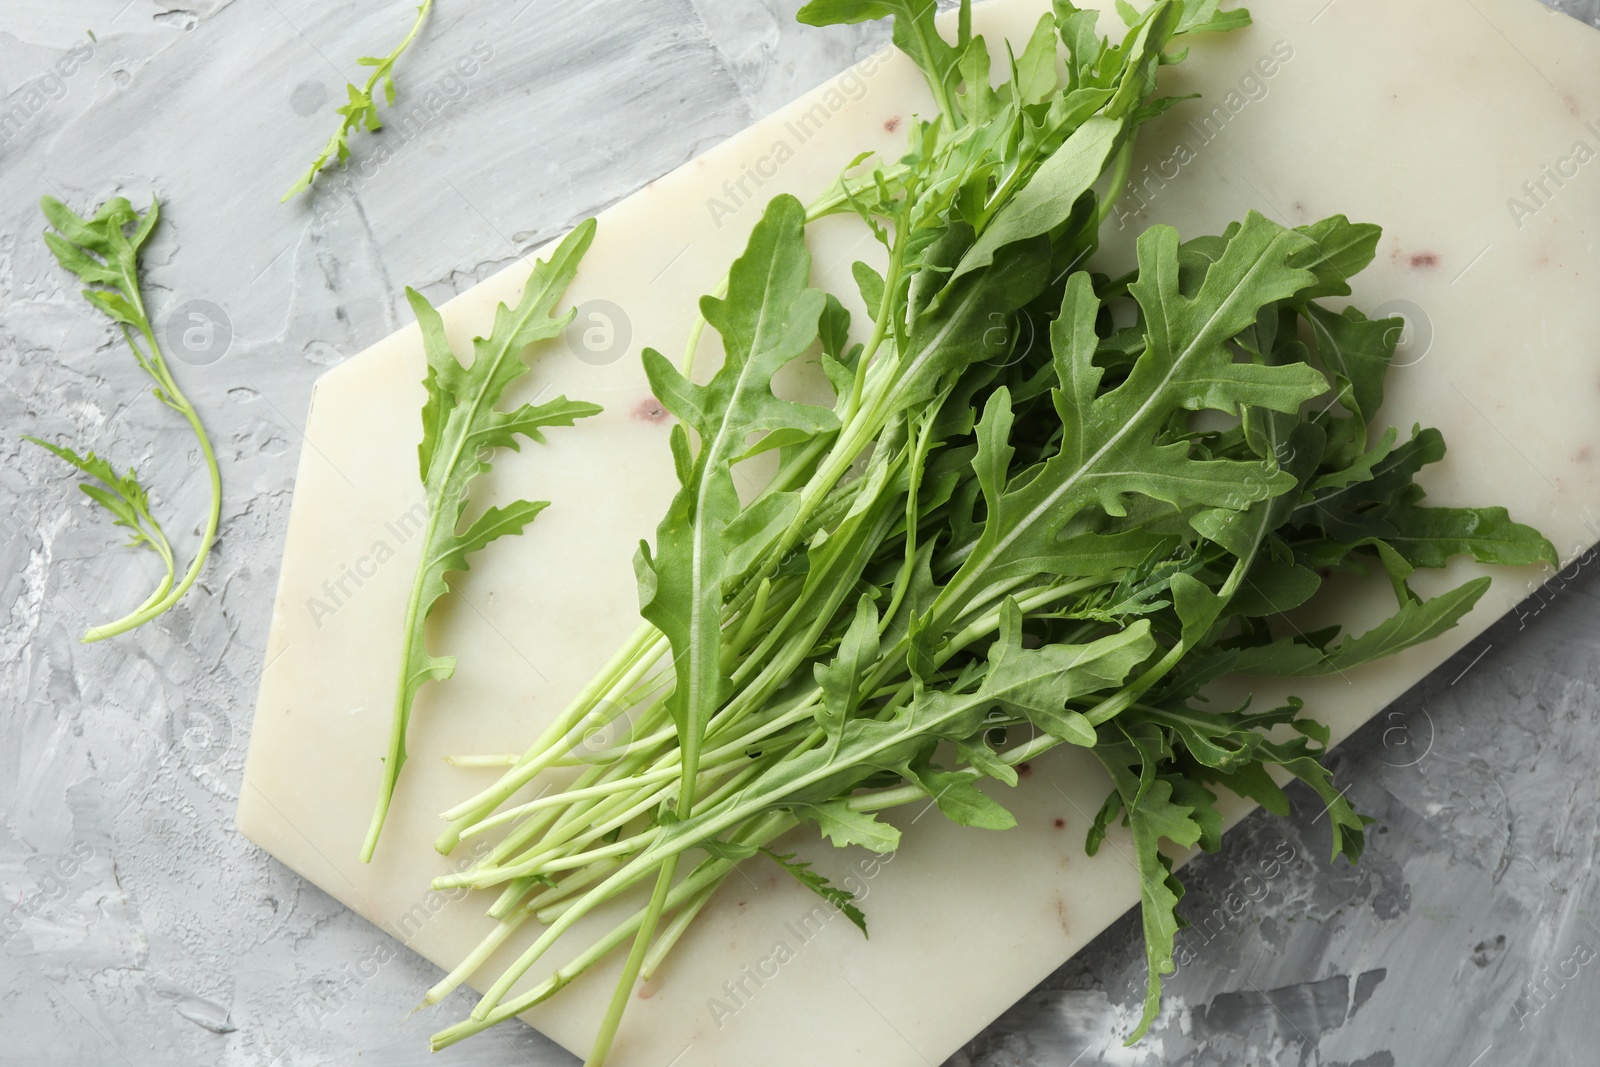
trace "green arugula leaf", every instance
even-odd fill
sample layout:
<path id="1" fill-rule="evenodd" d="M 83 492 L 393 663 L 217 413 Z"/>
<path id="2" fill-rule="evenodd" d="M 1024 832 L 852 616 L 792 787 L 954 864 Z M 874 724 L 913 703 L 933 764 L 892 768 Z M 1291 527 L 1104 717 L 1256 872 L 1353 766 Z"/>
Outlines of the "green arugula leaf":
<path id="1" fill-rule="evenodd" d="M 1480 577 L 1425 601 L 1406 600 L 1394 615 L 1358 636 L 1348 637 L 1325 650 L 1298 637 L 1278 639 L 1272 643 L 1241 649 L 1233 668 L 1242 673 L 1268 676 L 1311 675 L 1342 672 L 1369 661 L 1391 655 L 1434 638 L 1452 628 L 1468 613 L 1489 587 L 1490 578 Z"/>
<path id="2" fill-rule="evenodd" d="M 855 811 L 843 800 L 833 800 L 818 804 L 797 805 L 794 810 L 796 814 L 816 821 L 822 834 L 830 839 L 839 847 L 855 844 L 881 854 L 894 852 L 899 846 L 901 833 L 899 829 L 876 818 L 872 813 Z"/>
<path id="3" fill-rule="evenodd" d="M 916 772 L 917 779 L 945 817 L 958 825 L 980 829 L 1003 830 L 1013 828 L 1016 824 L 1015 817 L 1005 808 L 980 790 L 969 775 L 929 767 Z"/>
<path id="4" fill-rule="evenodd" d="M 681 486 L 658 529 L 655 551 L 642 542 L 636 562 L 642 614 L 671 641 L 676 682 L 668 705 L 681 738 L 685 784 L 692 784 L 707 723 L 729 686 L 721 655 L 722 595 L 728 549 L 727 528 L 740 511 L 731 468 L 753 434 L 794 430 L 821 433 L 837 423 L 830 411 L 778 398 L 772 391 L 772 376 L 816 341 L 825 300 L 821 291 L 808 288 L 810 257 L 803 242 L 804 208 L 792 196 L 773 199 L 753 230 L 744 253 L 730 268 L 727 298 L 703 298 L 703 316 L 722 336 L 726 361 L 706 385 L 693 385 L 653 348 L 644 352 L 645 368 L 657 399 L 683 422 L 673 429 Z M 684 424 L 696 431 L 700 444 L 690 463 Z M 678 814 L 688 816 L 693 802 L 692 787 L 679 796 Z"/>
<path id="5" fill-rule="evenodd" d="M 1159 849 L 1163 838 L 1182 848 L 1191 848 L 1200 842 L 1207 829 L 1195 819 L 1195 807 L 1176 801 L 1171 777 L 1155 777 L 1146 788 L 1123 766 L 1102 757 L 1117 784 L 1115 807 L 1109 798 L 1095 821 L 1101 835 L 1118 809 L 1126 811 L 1124 822 L 1131 830 L 1135 863 L 1139 871 L 1141 908 L 1147 967 L 1147 990 L 1141 1018 L 1124 1044 L 1132 1045 L 1144 1035 L 1159 1013 L 1162 979 L 1177 970 L 1173 958 L 1176 936 L 1183 923 L 1176 910 L 1185 890 L 1173 873 L 1171 860 Z M 1136 802 L 1130 798 L 1136 793 L 1141 794 Z"/>
<path id="6" fill-rule="evenodd" d="M 829 882 L 825 877 L 811 869 L 811 863 L 797 861 L 794 854 L 780 854 L 766 848 L 761 848 L 760 852 L 776 863 L 801 884 L 832 905 L 863 933 L 864 937 L 869 936 L 864 915 L 855 904 L 855 897 L 852 893 Z"/>
<path id="7" fill-rule="evenodd" d="M 1373 419 L 1383 400 L 1383 382 L 1399 340 L 1401 319 L 1368 320 L 1356 308 L 1348 307 L 1341 313 L 1330 312 L 1315 304 L 1308 304 L 1305 309 L 1306 319 L 1311 326 L 1318 356 L 1333 375 L 1341 404 L 1363 425 Z"/>
<path id="8" fill-rule="evenodd" d="M 1403 504 L 1384 513 L 1384 520 L 1394 529 L 1382 540 L 1414 567 L 1442 568 L 1452 556 L 1468 555 L 1481 562 L 1500 565 L 1523 566 L 1542 562 L 1559 567 L 1559 557 L 1553 545 L 1534 528 L 1511 521 L 1507 510 L 1501 507 L 1467 508 L 1425 507 Z"/>
<path id="9" fill-rule="evenodd" d="M 126 547 L 147 546 L 162 559 L 167 569 L 167 577 L 154 596 L 164 596 L 171 583 L 175 570 L 172 550 L 162 529 L 150 510 L 146 491 L 138 480 L 136 471 L 130 467 L 125 475 L 119 475 L 109 462 L 97 456 L 93 451 L 81 456 L 69 447 L 59 446 L 30 435 L 24 435 L 23 439 L 45 449 L 102 484 L 79 483 L 79 489 L 111 514 L 115 524 L 131 531 Z"/>
<path id="10" fill-rule="evenodd" d="M 928 0 L 810 0 L 797 12 L 796 19 L 803 24 L 818 27 L 889 18 L 894 18 L 892 34 L 894 44 L 914 61 L 924 74 L 942 113 L 950 120 L 957 121 L 957 113 L 950 102 L 957 84 L 957 65 L 965 40 L 952 47 L 940 34 L 935 23 L 936 4 Z M 970 0 L 961 0 L 962 22 L 967 25 Z"/>
<path id="11" fill-rule="evenodd" d="M 498 305 L 489 337 L 475 338 L 471 363 L 463 366 L 449 344 L 441 316 L 419 293 L 407 288 L 407 297 L 418 322 L 427 361 L 419 463 L 428 512 L 420 558 L 407 606 L 391 730 L 377 804 L 361 853 L 364 863 L 372 859 L 407 752 L 406 738 L 416 695 L 427 681 L 449 679 L 457 665 L 454 657 L 428 654 L 424 626 L 429 613 L 448 589 L 447 573 L 469 569 L 468 556 L 502 536 L 518 534 L 549 502 L 521 501 L 489 508 L 463 532 L 460 525 L 472 481 L 492 467 L 485 455 L 496 447 L 519 448 L 516 435 L 543 442 L 542 427 L 571 426 L 575 420 L 600 413 L 596 405 L 560 397 L 542 404 L 525 404 L 508 413 L 496 409 L 507 388 L 530 371 L 521 354 L 530 344 L 555 337 L 571 322 L 574 312 L 554 313 L 593 238 L 596 222 L 587 219 L 562 240 L 547 261 L 536 262 L 515 308 Z"/>
<path id="12" fill-rule="evenodd" d="M 838 745 L 846 721 L 856 712 L 864 695 L 859 691 L 867 673 L 879 658 L 879 618 L 870 596 L 864 594 L 858 602 L 854 619 L 842 638 L 836 657 L 827 663 L 817 663 L 814 668 L 816 681 L 822 690 L 823 703 L 818 710 L 818 719 L 834 746 Z"/>

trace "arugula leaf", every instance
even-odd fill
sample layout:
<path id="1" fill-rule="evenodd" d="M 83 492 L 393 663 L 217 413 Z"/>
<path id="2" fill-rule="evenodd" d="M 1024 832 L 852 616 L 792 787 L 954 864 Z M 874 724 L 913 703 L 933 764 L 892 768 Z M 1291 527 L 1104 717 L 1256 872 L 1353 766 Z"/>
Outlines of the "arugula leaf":
<path id="1" fill-rule="evenodd" d="M 131 531 L 126 547 L 147 546 L 164 561 L 167 576 L 151 596 L 158 599 L 170 588 L 176 568 L 171 547 L 158 522 L 150 511 L 147 493 L 138 480 L 136 471 L 130 467 L 125 475 L 119 475 L 109 462 L 97 456 L 93 451 L 81 456 L 70 448 L 56 445 L 30 435 L 23 435 L 23 439 L 43 448 L 102 484 L 79 483 L 79 489 L 111 514 L 115 524 Z"/>
<path id="2" fill-rule="evenodd" d="M 1559 567 L 1559 557 L 1551 543 L 1531 527 L 1512 521 L 1506 509 L 1499 507 L 1469 508 L 1422 507 L 1403 504 L 1387 512 L 1384 518 L 1395 530 L 1382 540 L 1415 567 L 1440 568 L 1453 556 L 1468 555 L 1484 563 L 1519 566 L 1543 562 Z"/>
<path id="3" fill-rule="evenodd" d="M 832 840 L 836 846 L 860 845 L 878 853 L 891 853 L 899 847 L 901 836 L 899 829 L 878 819 L 872 813 L 852 810 L 844 800 L 834 800 L 816 804 L 795 805 L 794 813 L 816 821 L 821 833 Z"/>
<path id="4" fill-rule="evenodd" d="M 524 404 L 509 413 L 496 408 L 508 387 L 530 371 L 521 354 L 530 344 L 558 336 L 576 313 L 553 314 L 593 237 L 597 224 L 590 218 L 566 235 L 548 259 L 536 262 L 516 306 L 498 305 L 490 335 L 474 339 L 472 361 L 464 366 L 450 347 L 440 314 L 417 292 L 407 288 L 407 297 L 417 319 L 427 360 L 419 464 L 428 510 L 420 557 L 407 605 L 390 737 L 376 807 L 360 856 L 365 863 L 372 859 L 407 752 L 406 737 L 416 694 L 428 680 L 446 680 L 454 673 L 456 658 L 426 652 L 425 618 L 448 589 L 447 573 L 469 569 L 468 556 L 500 537 L 519 533 L 549 502 L 521 500 L 489 508 L 462 532 L 460 526 L 471 482 L 491 468 L 487 453 L 496 448 L 519 449 L 518 435 L 542 443 L 544 427 L 565 426 L 600 412 L 599 406 L 562 397 L 540 404 Z"/>
<path id="5" fill-rule="evenodd" d="M 668 705 L 681 737 L 684 789 L 678 800 L 678 815 L 687 816 L 692 809 L 694 779 L 707 722 L 729 686 L 721 658 L 722 595 L 727 553 L 725 530 L 740 510 L 731 470 L 752 434 L 795 430 L 820 434 L 836 423 L 830 411 L 778 398 L 772 391 L 772 376 L 816 340 L 825 300 L 821 291 L 808 288 L 810 258 L 803 241 L 805 210 L 792 196 L 775 197 L 753 230 L 744 253 L 730 268 L 727 298 L 703 298 L 703 316 L 722 336 L 726 360 L 705 386 L 690 383 L 659 352 L 646 348 L 643 362 L 656 398 L 681 421 L 671 435 L 681 486 L 658 529 L 655 551 L 642 542 L 635 563 L 642 612 L 671 642 L 676 683 Z M 684 424 L 696 430 L 700 444 L 692 459 Z"/>
<path id="6" fill-rule="evenodd" d="M 137 608 L 116 621 L 91 627 L 81 638 L 86 644 L 122 633 L 155 618 L 177 603 L 196 581 L 209 554 L 220 520 L 221 478 L 213 447 L 196 411 L 171 375 L 144 304 L 139 271 L 139 254 L 157 226 L 161 210 L 155 197 L 142 215 L 122 196 L 106 201 L 88 219 L 78 215 L 63 203 L 48 196 L 41 198 L 41 209 L 56 232 L 46 232 L 43 239 L 61 265 L 91 287 L 82 290 L 83 298 L 117 324 L 141 369 L 154 381 L 153 396 L 185 419 L 193 433 L 209 475 L 210 503 L 199 545 L 187 570 L 179 577 L 174 552 L 149 507 L 148 495 L 131 467 L 124 476 L 90 450 L 86 456 L 28 435 L 24 439 L 42 447 L 102 484 L 80 484 L 81 491 L 112 514 L 115 524 L 131 530 L 130 547 L 146 545 L 161 558 L 166 572 L 156 588 Z"/>
<path id="7" fill-rule="evenodd" d="M 914 770 L 916 778 L 945 817 L 958 825 L 989 830 L 1006 830 L 1016 826 L 1016 818 L 999 803 L 980 790 L 969 775 L 930 767 Z"/>
<path id="8" fill-rule="evenodd" d="M 1049 233 L 1066 221 L 1079 197 L 1088 192 L 1120 145 L 1126 126 L 1126 118 L 1094 116 L 1081 123 L 1059 151 L 1050 156 L 996 215 L 960 261 L 949 282 L 992 264 L 998 248 Z"/>
<path id="9" fill-rule="evenodd" d="M 941 111 L 948 120 L 959 123 L 958 114 L 952 106 L 951 99 L 957 80 L 957 61 L 967 42 L 965 35 L 955 47 L 945 41 L 935 25 L 936 5 L 932 0 L 810 0 L 796 14 L 797 22 L 817 27 L 889 18 L 894 18 L 892 37 L 894 44 L 911 58 L 924 73 Z M 961 0 L 961 19 L 964 26 L 968 25 L 970 0 Z"/>
<path id="10" fill-rule="evenodd" d="M 818 711 L 818 719 L 836 748 L 841 737 L 845 722 L 856 712 L 864 695 L 859 690 L 867 672 L 879 657 L 879 619 L 870 596 L 864 594 L 858 602 L 855 617 L 842 639 L 836 657 L 828 664 L 818 663 L 814 668 L 816 681 L 822 690 L 823 702 Z"/>
<path id="11" fill-rule="evenodd" d="M 1311 325 L 1319 358 L 1334 375 L 1340 401 L 1356 418 L 1358 424 L 1364 425 L 1374 417 L 1383 399 L 1383 382 L 1399 339 L 1399 319 L 1368 320 L 1357 308 L 1349 307 L 1336 314 L 1314 304 L 1305 307 L 1305 318 Z"/>
<path id="12" fill-rule="evenodd" d="M 433 0 L 422 0 L 410 30 L 395 49 L 385 57 L 363 56 L 357 60 L 358 65 L 375 68 L 363 87 L 347 82 L 347 102 L 334 110 L 342 117 L 340 125 L 307 170 L 280 199 L 281 203 L 310 188 L 319 172 L 336 162 L 344 165 L 351 154 L 348 142 L 352 132 L 359 128 L 372 132 L 383 128 L 379 116 L 379 106 L 374 96 L 381 83 L 384 103 L 392 107 L 397 96 L 392 69 L 400 57 L 411 45 L 433 4 Z"/>
<path id="13" fill-rule="evenodd" d="M 851 892 L 832 884 L 821 874 L 811 869 L 811 863 L 797 861 L 794 854 L 780 854 L 763 846 L 759 851 L 777 864 L 800 883 L 833 906 L 861 931 L 864 937 L 869 936 L 864 915 L 855 904 L 855 897 Z"/>
<path id="14" fill-rule="evenodd" d="M 1130 827 L 1136 865 L 1139 872 L 1142 921 L 1147 965 L 1147 989 L 1142 1015 L 1124 1045 L 1132 1045 L 1146 1033 L 1159 1012 L 1163 976 L 1177 970 L 1173 957 L 1176 935 L 1184 923 L 1176 911 L 1185 890 L 1173 873 L 1171 859 L 1159 849 L 1163 838 L 1184 849 L 1196 846 L 1205 831 L 1195 817 L 1195 807 L 1175 801 L 1173 779 L 1158 777 L 1143 789 L 1138 776 L 1129 773 L 1125 766 L 1101 756 L 1116 781 L 1115 804 L 1110 799 L 1095 820 L 1101 836 L 1118 808 L 1126 812 L 1123 822 Z M 1100 840 L 1098 836 L 1087 852 L 1093 856 Z M 1096 753 L 1109 751 L 1103 745 Z"/>

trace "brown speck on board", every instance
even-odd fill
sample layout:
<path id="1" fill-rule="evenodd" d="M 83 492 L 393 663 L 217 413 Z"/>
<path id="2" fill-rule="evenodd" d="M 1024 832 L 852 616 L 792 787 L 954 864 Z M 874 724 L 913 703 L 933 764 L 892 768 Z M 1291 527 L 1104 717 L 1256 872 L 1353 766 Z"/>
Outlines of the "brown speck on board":
<path id="1" fill-rule="evenodd" d="M 1575 462 L 1588 462 L 1591 458 L 1591 450 L 1589 446 L 1585 446 L 1578 451 L 1574 457 Z"/>
<path id="2" fill-rule="evenodd" d="M 1415 253 L 1409 257 L 1409 265 L 1414 269 L 1429 268 L 1439 265 L 1439 256 L 1435 253 L 1431 252 Z"/>
<path id="3" fill-rule="evenodd" d="M 1057 817 L 1053 820 L 1053 824 L 1056 829 L 1065 829 L 1066 825 L 1066 822 L 1064 818 Z"/>
<path id="4" fill-rule="evenodd" d="M 1025 761 L 1017 765 L 1017 769 L 1019 776 L 1026 777 L 1032 773 L 1032 768 L 1029 762 Z"/>
<path id="5" fill-rule="evenodd" d="M 900 116 L 894 116 L 884 121 L 883 127 L 887 132 L 894 133 L 899 127 L 901 120 Z"/>
<path id="6" fill-rule="evenodd" d="M 633 413 L 635 417 L 648 422 L 659 423 L 667 418 L 668 414 L 658 399 L 653 396 L 648 396 L 636 406 Z"/>

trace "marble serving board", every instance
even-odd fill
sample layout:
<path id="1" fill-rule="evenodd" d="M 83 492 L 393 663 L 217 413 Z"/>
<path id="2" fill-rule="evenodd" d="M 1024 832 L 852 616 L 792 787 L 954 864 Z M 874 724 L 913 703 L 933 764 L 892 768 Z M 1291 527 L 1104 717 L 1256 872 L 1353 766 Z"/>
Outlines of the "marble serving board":
<path id="1" fill-rule="evenodd" d="M 906 58 L 885 51 L 607 210 L 572 291 L 580 319 L 567 335 L 527 353 L 534 370 L 507 403 L 563 392 L 604 404 L 605 414 L 498 461 L 479 487 L 479 506 L 520 496 L 554 501 L 524 535 L 491 545 L 429 621 L 430 649 L 461 657 L 455 679 L 426 687 L 415 706 L 408 763 L 374 863 L 356 859 L 378 784 L 422 503 L 415 462 L 423 357 L 416 328 L 407 327 L 324 375 L 313 395 L 238 815 L 242 833 L 438 965 L 449 968 L 493 925 L 483 914 L 491 895 L 431 892 L 430 879 L 465 863 L 431 850 L 440 813 L 497 773 L 447 766 L 445 754 L 520 751 L 638 623 L 631 553 L 652 530 L 673 489 L 665 416 L 644 383 L 639 348 L 680 349 L 696 297 L 714 285 L 772 194 L 811 196 L 861 149 L 898 154 L 910 116 L 931 109 L 919 76 Z M 1133 235 L 1151 221 L 1173 222 L 1186 236 L 1217 231 L 1252 208 L 1290 225 L 1338 212 L 1385 227 L 1377 261 L 1357 280 L 1354 299 L 1371 315 L 1402 314 L 1409 324 L 1380 422 L 1439 426 L 1451 453 L 1424 477 L 1434 503 L 1500 503 L 1544 530 L 1569 559 L 1600 537 L 1600 245 L 1600 34 L 1527 0 L 1256 0 L 1251 29 L 1197 42 L 1189 61 L 1164 73 L 1171 91 L 1203 93 L 1149 126 L 1101 259 L 1112 268 L 1130 263 Z M 1004 799 L 1020 822 L 1008 833 L 963 829 L 911 806 L 891 814 L 905 845 L 889 860 L 793 837 L 795 848 L 866 899 L 870 942 L 764 861 L 745 863 L 631 1007 L 611 1062 L 619 1066 L 937 1064 L 1138 901 L 1135 873 L 1116 834 L 1094 860 L 1082 854 L 1084 830 L 1107 785 L 1090 756 L 1069 750 L 1040 759 Z M 1445 638 L 1343 676 L 1298 681 L 1292 688 L 1343 738 L 1519 602 L 1545 575 L 1502 568 L 1475 612 Z M 616 971 L 614 961 L 526 1019 L 572 1050 L 585 1049 Z M 529 266 L 519 263 L 454 299 L 443 311 L 458 352 L 489 325 L 496 302 L 514 300 Z M 814 283 L 850 294 L 849 262 L 874 254 L 850 221 L 813 226 Z M 1048 5 L 1041 0 L 993 0 L 974 11 L 978 31 L 1020 42 Z M 1345 589 L 1339 611 L 1362 629 L 1393 605 L 1385 588 Z M 1427 593 L 1485 571 L 1461 563 L 1417 583 Z M 442 1027 L 465 1009 L 455 998 L 436 1010 Z M 491 981 L 521 941 L 479 971 Z"/>

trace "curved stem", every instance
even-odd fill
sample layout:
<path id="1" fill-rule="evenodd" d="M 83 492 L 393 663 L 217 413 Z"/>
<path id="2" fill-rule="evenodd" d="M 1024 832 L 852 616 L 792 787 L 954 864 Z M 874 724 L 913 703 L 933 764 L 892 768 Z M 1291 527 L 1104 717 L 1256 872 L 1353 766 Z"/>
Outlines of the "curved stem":
<path id="1" fill-rule="evenodd" d="M 151 330 L 143 325 L 141 332 L 150 346 L 149 365 L 158 370 L 159 389 L 166 391 L 168 404 L 184 416 L 193 431 L 208 469 L 210 501 L 206 522 L 194 559 L 177 585 L 165 588 L 164 595 L 154 601 L 148 600 L 138 609 L 119 620 L 90 628 L 80 639 L 85 643 L 95 642 L 130 630 L 158 616 L 176 604 L 196 581 L 207 559 L 219 525 L 222 498 L 220 471 L 212 444 L 194 408 L 171 378 Z M 170 569 L 172 558 L 170 545 L 164 555 Z"/>

